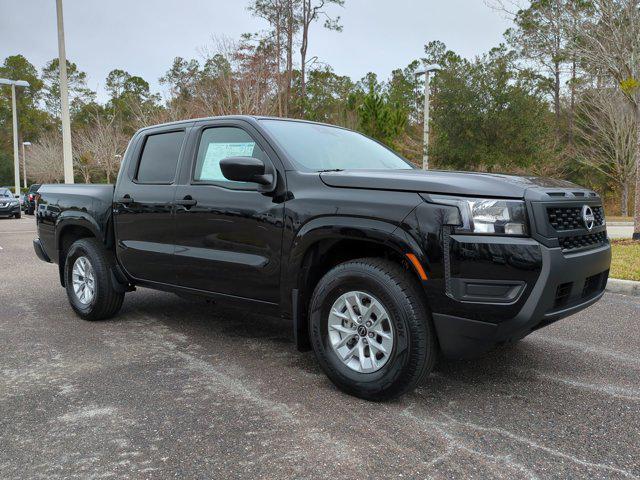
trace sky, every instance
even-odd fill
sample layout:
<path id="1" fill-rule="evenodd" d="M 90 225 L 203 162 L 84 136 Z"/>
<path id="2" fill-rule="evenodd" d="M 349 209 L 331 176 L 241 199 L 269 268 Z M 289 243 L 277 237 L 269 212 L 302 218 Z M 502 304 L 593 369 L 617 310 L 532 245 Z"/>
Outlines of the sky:
<path id="1" fill-rule="evenodd" d="M 212 36 L 239 37 L 242 33 L 259 31 L 267 27 L 265 21 L 252 17 L 247 10 L 248 0 L 63 0 L 67 58 L 88 74 L 88 86 L 98 92 L 99 101 L 105 101 L 104 80 L 111 69 L 120 68 L 149 81 L 153 92 L 167 93 L 157 80 L 168 70 L 175 56 L 200 59 L 203 48 L 212 45 Z M 510 26 L 508 20 L 485 5 L 484 0 L 346 0 L 345 8 L 332 6 L 329 13 L 340 16 L 344 30 L 340 33 L 325 30 L 319 23 L 314 26 L 310 36 L 309 57 L 315 56 L 332 66 L 337 74 L 347 75 L 356 80 L 371 71 L 385 80 L 393 70 L 404 66 L 422 55 L 424 45 L 433 40 L 441 40 L 451 49 L 466 57 L 480 55 L 501 42 L 504 31 Z M 20 53 L 40 70 L 46 62 L 58 55 L 57 42 L 55 0 L 0 0 L 0 62 L 7 56 Z"/>

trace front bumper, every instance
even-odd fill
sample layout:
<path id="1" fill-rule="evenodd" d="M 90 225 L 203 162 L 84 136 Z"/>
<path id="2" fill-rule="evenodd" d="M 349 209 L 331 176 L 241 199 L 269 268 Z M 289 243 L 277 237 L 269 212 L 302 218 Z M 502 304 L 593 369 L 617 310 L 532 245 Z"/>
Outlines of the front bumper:
<path id="1" fill-rule="evenodd" d="M 611 257 L 611 246 L 607 242 L 604 246 L 571 254 L 563 253 L 560 248 L 550 248 L 541 244 L 542 269 L 529 295 L 517 314 L 512 318 L 498 323 L 458 317 L 447 314 L 434 313 L 433 318 L 442 352 L 447 358 L 467 358 L 482 354 L 498 344 L 514 341 L 524 337 L 535 330 L 590 306 L 602 297 L 608 276 Z"/>
<path id="2" fill-rule="evenodd" d="M 15 204 L 17 205 L 12 205 L 7 207 L 3 206 L 4 207 L 0 207 L 0 216 L 12 216 L 21 212 L 21 209 L 20 204 Z"/>

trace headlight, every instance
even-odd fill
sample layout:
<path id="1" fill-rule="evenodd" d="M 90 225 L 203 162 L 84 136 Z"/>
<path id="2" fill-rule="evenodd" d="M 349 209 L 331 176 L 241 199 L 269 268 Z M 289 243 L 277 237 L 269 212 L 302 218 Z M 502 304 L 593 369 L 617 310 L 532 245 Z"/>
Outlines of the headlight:
<path id="1" fill-rule="evenodd" d="M 12 200 L 8 203 L 13 206 L 18 205 L 19 202 L 16 200 Z"/>
<path id="2" fill-rule="evenodd" d="M 516 235 L 520 236 L 528 234 L 526 210 L 524 201 L 512 200 L 466 198 L 450 197 L 431 195 L 432 202 L 456 206 L 461 214 L 455 233 L 469 233 L 503 235 Z"/>

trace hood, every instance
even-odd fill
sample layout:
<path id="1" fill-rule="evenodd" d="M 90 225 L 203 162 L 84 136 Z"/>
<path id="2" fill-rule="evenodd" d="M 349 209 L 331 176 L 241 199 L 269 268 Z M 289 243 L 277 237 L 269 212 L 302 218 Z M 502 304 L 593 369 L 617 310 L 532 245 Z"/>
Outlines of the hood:
<path id="1" fill-rule="evenodd" d="M 411 169 L 403 170 L 352 170 L 323 172 L 319 175 L 326 185 L 333 187 L 404 191 L 450 195 L 509 198 L 524 198 L 525 192 L 529 189 L 544 190 L 563 189 L 574 189 L 585 190 L 580 187 L 566 181 L 540 177 L 530 177 L 482 173 L 459 172 Z"/>

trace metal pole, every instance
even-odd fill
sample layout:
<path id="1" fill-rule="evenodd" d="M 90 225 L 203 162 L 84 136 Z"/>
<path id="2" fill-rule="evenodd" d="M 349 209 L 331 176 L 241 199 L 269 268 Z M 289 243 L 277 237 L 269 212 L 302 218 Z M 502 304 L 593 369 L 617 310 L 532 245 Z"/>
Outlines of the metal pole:
<path id="1" fill-rule="evenodd" d="M 26 165 L 26 156 L 25 152 L 26 152 L 25 148 L 25 144 L 23 141 L 22 146 L 22 151 L 23 171 L 23 188 L 27 189 Z"/>
<path id="2" fill-rule="evenodd" d="M 429 156 L 428 152 L 429 136 L 429 119 L 430 85 L 430 72 L 427 70 L 425 74 L 424 108 L 423 135 L 423 162 L 422 166 L 423 170 L 428 170 L 429 166 Z"/>
<path id="3" fill-rule="evenodd" d="M 70 120 L 68 97 L 68 92 L 65 45 L 63 18 L 62 0 L 56 0 L 58 37 L 59 59 L 59 71 L 60 89 L 61 111 L 61 117 L 63 140 L 64 178 L 65 184 L 74 184 L 72 152 Z"/>
<path id="4" fill-rule="evenodd" d="M 18 123 L 17 114 L 16 91 L 16 85 L 12 83 L 11 87 L 12 93 L 12 107 L 13 129 L 14 165 L 15 194 L 19 195 L 20 191 L 19 161 L 18 138 Z"/>

